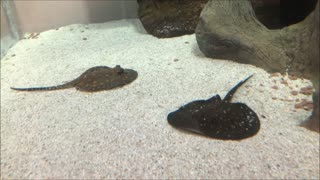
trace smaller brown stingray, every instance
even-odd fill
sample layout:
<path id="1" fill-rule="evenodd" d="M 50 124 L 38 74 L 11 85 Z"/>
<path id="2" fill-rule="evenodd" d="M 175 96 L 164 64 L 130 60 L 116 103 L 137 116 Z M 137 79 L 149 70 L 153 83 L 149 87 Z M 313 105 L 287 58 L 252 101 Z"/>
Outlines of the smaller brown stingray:
<path id="1" fill-rule="evenodd" d="M 90 68 L 74 80 L 61 85 L 46 87 L 41 87 L 21 88 L 17 88 L 11 87 L 11 89 L 21 91 L 46 91 L 62 89 L 70 88 L 75 87 L 77 90 L 85 92 L 94 92 L 111 89 L 123 86 L 132 82 L 137 78 L 138 74 L 136 71 L 129 69 L 124 69 L 119 65 L 112 68 L 105 66 L 98 66 Z"/>

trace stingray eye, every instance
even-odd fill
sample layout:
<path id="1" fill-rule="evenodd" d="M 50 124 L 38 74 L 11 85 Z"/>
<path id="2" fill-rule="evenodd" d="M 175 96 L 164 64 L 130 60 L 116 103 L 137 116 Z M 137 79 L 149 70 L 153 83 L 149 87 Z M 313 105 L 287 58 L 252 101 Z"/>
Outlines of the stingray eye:
<path id="1" fill-rule="evenodd" d="M 118 65 L 115 67 L 117 74 L 121 75 L 120 74 L 124 73 L 124 69 L 120 67 L 122 66 Z"/>
<path id="2" fill-rule="evenodd" d="M 116 72 L 119 74 L 120 74 L 124 73 L 124 69 L 122 68 L 121 68 Z"/>

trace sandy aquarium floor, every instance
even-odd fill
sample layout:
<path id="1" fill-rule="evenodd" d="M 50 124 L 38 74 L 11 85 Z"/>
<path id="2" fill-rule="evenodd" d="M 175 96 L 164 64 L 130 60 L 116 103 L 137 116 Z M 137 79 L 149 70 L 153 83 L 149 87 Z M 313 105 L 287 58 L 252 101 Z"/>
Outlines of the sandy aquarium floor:
<path id="1" fill-rule="evenodd" d="M 1 61 L 1 178 L 38 178 L 64 179 L 69 178 L 134 178 L 139 179 L 172 178 L 188 179 L 201 178 L 262 178 L 266 179 L 283 178 L 291 179 L 296 178 L 319 179 L 319 134 L 298 126 L 312 112 L 295 108 L 296 101 L 303 99 L 311 100 L 311 96 L 300 94 L 294 96 L 290 92 L 310 85 L 310 81 L 300 79 L 292 80 L 285 76 L 272 76 L 263 70 L 250 65 L 239 64 L 231 61 L 206 58 L 199 50 L 194 35 L 165 39 L 159 39 L 147 34 L 138 19 L 108 22 L 103 24 L 72 25 L 30 35 L 16 44 Z M 261 128 L 256 136 L 239 141 L 226 141 L 207 138 L 178 130 L 171 127 L 166 120 L 168 113 L 193 100 L 208 98 L 216 94 L 225 95 L 230 88 L 251 74 L 255 75 L 236 92 L 233 101 L 245 103 L 257 113 L 261 122 Z M 94 93 L 85 93 L 77 91 L 73 88 L 64 90 L 41 92 L 18 92 L 10 89 L 10 86 L 19 87 L 46 86 L 55 85 L 72 80 L 89 68 L 100 65 L 113 67 L 117 65 L 138 71 L 139 75 L 136 81 L 122 88 Z"/>

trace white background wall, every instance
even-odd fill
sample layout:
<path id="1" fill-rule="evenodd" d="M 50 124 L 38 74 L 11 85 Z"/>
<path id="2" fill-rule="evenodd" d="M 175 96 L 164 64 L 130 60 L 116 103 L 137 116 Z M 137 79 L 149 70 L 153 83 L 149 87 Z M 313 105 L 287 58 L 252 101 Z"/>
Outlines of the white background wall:
<path id="1" fill-rule="evenodd" d="M 100 23 L 115 20 L 131 18 L 137 18 L 138 5 L 136 0 L 8 0 L 6 11 L 12 14 L 10 19 L 14 20 L 9 29 L 9 24 L 6 17 L 5 11 L 1 8 L 1 58 L 5 55 L 8 49 L 18 41 L 18 37 L 19 31 L 22 36 L 25 33 L 40 32 L 59 27 L 78 23 L 82 24 L 95 23 Z M 3 5 L 2 0 L 1 1 L 1 5 Z"/>
<path id="2" fill-rule="evenodd" d="M 3 37 L 9 33 L 9 27 L 6 19 L 2 10 L 1 11 L 1 37 Z"/>
<path id="3" fill-rule="evenodd" d="M 1 18 L 1 38 L 8 34 L 9 32 L 9 26 L 6 18 L 3 11 L 2 12 L 2 8 L 0 8 Z M 2 7 L 2 1 L 0 1 L 1 5 Z"/>
<path id="4" fill-rule="evenodd" d="M 86 24 L 87 23 L 99 23 L 127 18 L 136 18 L 138 5 L 136 0 L 14 0 L 14 4 L 16 9 L 17 19 L 20 29 L 22 33 L 27 32 L 39 32 L 54 28 L 71 24 L 80 23 Z"/>

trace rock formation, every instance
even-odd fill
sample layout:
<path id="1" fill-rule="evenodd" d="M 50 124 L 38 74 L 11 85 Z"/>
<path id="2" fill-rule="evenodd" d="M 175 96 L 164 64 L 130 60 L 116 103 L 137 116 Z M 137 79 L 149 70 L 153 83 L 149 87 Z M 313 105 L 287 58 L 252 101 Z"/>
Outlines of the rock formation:
<path id="1" fill-rule="evenodd" d="M 295 20 L 292 15 L 287 15 L 287 23 L 282 26 L 269 26 L 269 28 L 264 24 L 258 18 L 260 14 L 256 15 L 252 5 L 254 3 L 256 8 L 258 2 L 268 2 L 261 0 L 252 0 L 252 4 L 250 0 L 232 1 L 210 0 L 205 6 L 201 13 L 199 23 L 196 29 L 196 36 L 199 48 L 206 56 L 218 59 L 227 59 L 242 63 L 252 64 L 262 68 L 270 72 L 286 72 L 290 75 L 307 78 L 313 81 L 316 92 L 315 96 L 319 96 L 319 2 L 316 0 L 310 0 L 307 9 L 311 12 L 304 12 L 307 17 L 303 17 L 300 13 Z M 293 6 L 297 9 L 301 9 L 295 0 L 292 1 L 284 0 L 280 4 L 280 13 L 286 8 L 285 5 Z M 310 120 L 319 121 L 319 112 L 313 112 Z M 277 21 L 269 21 L 269 25 L 272 23 Z M 316 107 L 313 111 L 319 111 Z M 303 0 L 298 2 L 306 3 Z M 291 12 L 290 10 L 284 12 Z M 281 17 L 279 22 L 281 23 Z"/>
<path id="2" fill-rule="evenodd" d="M 199 17 L 201 10 L 208 0 L 137 0 L 139 6 L 138 15 L 144 27 L 148 33 L 159 38 L 166 38 L 179 36 L 194 33 Z"/>

